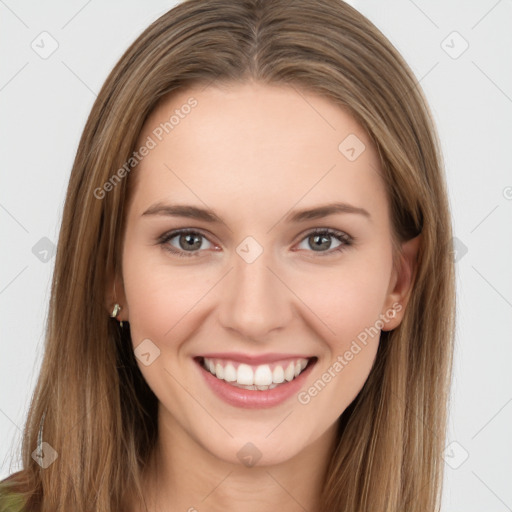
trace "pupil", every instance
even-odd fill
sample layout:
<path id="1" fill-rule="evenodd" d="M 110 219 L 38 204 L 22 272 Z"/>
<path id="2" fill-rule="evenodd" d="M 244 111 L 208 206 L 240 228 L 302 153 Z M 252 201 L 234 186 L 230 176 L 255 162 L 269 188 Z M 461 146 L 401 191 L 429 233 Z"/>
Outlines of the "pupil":
<path id="1" fill-rule="evenodd" d="M 199 249 L 201 245 L 201 241 L 199 236 L 192 234 L 186 234 L 181 236 L 181 240 L 179 241 L 184 241 L 185 243 L 184 244 L 185 248 Z"/>
<path id="2" fill-rule="evenodd" d="M 330 238 L 324 235 L 315 235 L 312 237 L 314 240 L 314 245 L 317 247 L 322 247 L 326 249 L 329 249 L 330 245 Z"/>

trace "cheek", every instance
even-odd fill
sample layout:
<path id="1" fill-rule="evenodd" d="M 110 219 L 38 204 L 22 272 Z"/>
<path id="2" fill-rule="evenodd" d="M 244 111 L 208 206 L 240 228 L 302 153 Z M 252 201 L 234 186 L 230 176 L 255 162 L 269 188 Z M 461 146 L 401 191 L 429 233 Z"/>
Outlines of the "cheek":
<path id="1" fill-rule="evenodd" d="M 381 252 L 374 258 L 358 258 L 348 259 L 337 267 L 327 271 L 319 271 L 310 276 L 304 275 L 301 279 L 302 285 L 297 284 L 300 289 L 299 295 L 304 298 L 308 305 L 328 327 L 331 350 L 343 350 L 345 346 L 363 330 L 374 325 L 382 312 L 389 286 L 391 263 L 391 257 L 387 257 L 386 252 Z"/>
<path id="2" fill-rule="evenodd" d="M 317 410 L 328 411 L 328 421 L 335 421 L 354 399 L 365 384 L 375 359 L 380 339 L 380 317 L 389 285 L 391 258 L 386 256 L 386 252 L 379 252 L 379 258 L 361 259 L 357 262 L 349 262 L 328 273 L 319 273 L 305 282 L 302 289 L 297 293 L 302 297 L 307 297 L 306 304 L 318 315 L 317 330 L 325 333 L 323 339 L 324 346 L 327 350 L 326 356 L 320 360 L 314 382 L 298 397 L 301 404 L 308 410 Z M 311 428 L 315 428 L 314 414 L 310 414 Z M 321 327 L 321 323 L 327 325 L 328 329 Z"/>
<path id="3" fill-rule="evenodd" d="M 129 319 L 133 335 L 133 327 L 143 332 L 143 336 L 161 338 L 175 327 L 201 299 L 215 283 L 214 276 L 210 279 L 209 273 L 203 268 L 181 265 L 166 261 L 164 250 L 159 248 L 148 248 L 140 245 L 132 244 L 127 240 L 124 251 L 123 260 L 123 274 L 125 293 L 129 309 Z"/>
<path id="4" fill-rule="evenodd" d="M 149 251 L 143 247 L 131 246 L 127 242 L 123 262 L 123 273 L 125 294 L 128 305 L 131 337 L 134 350 L 144 340 L 148 339 L 159 348 L 159 355 L 147 367 L 138 360 L 138 365 L 147 383 L 163 403 L 174 403 L 172 407 L 185 408 L 186 400 L 181 389 L 170 375 L 182 372 L 180 381 L 185 382 L 188 373 L 180 367 L 186 358 L 182 357 L 181 346 L 201 324 L 204 316 L 201 309 L 202 299 L 214 285 L 215 280 L 205 275 L 205 271 L 196 271 L 189 267 L 169 264 L 159 251 Z"/>

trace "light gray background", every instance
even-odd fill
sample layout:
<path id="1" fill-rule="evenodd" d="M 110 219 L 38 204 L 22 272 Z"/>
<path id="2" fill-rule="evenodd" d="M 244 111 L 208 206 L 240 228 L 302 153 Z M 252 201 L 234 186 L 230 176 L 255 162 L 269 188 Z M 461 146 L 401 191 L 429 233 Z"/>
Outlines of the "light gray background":
<path id="1" fill-rule="evenodd" d="M 512 172 L 511 168 L 512 102 L 512 2 L 508 0 L 455 1 L 395 0 L 385 2 L 355 0 L 350 3 L 374 22 L 400 51 L 414 71 L 429 100 L 443 146 L 457 248 L 458 323 L 455 370 L 448 441 L 443 512 L 512 512 L 512 376 L 511 367 L 512 295 Z M 42 355 L 43 334 L 53 262 L 51 243 L 56 243 L 67 182 L 80 135 L 97 92 L 120 55 L 145 27 L 176 3 L 169 1 L 31 1 L 0 0 L 0 124 L 1 158 L 0 217 L 3 247 L 0 274 L 1 353 L 0 361 L 0 479 L 19 469 L 17 447 Z M 52 45 L 59 44 L 55 52 L 47 57 Z"/>

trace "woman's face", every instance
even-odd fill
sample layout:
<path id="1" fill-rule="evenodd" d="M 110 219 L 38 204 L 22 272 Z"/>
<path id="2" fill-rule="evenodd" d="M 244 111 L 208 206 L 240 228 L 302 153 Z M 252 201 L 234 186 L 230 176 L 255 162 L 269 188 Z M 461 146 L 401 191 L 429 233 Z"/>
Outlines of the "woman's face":
<path id="1" fill-rule="evenodd" d="M 124 294 L 119 301 L 123 306 L 121 318 L 130 322 L 132 339 L 140 370 L 160 402 L 160 423 L 177 439 L 184 439 L 219 459 L 240 464 L 273 464 L 288 460 L 333 434 L 339 417 L 365 384 L 376 355 L 380 331 L 395 328 L 401 320 L 409 273 L 394 273 L 389 208 L 376 154 L 367 135 L 349 114 L 327 99 L 291 88 L 250 83 L 189 89 L 176 93 L 156 108 L 146 122 L 137 145 L 141 162 L 129 178 L 137 181 L 129 206 L 122 258 Z"/>

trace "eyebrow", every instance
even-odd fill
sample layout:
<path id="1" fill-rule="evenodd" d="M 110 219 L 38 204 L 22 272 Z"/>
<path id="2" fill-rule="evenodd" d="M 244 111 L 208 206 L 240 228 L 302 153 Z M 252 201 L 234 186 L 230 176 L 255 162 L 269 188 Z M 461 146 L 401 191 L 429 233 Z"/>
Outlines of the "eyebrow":
<path id="1" fill-rule="evenodd" d="M 220 217 L 212 210 L 189 205 L 171 205 L 158 202 L 147 209 L 141 216 L 152 216 L 150 215 L 184 217 L 212 223 L 224 223 Z M 358 207 L 345 203 L 336 202 L 307 209 L 293 211 L 285 217 L 285 221 L 291 223 L 297 223 L 309 220 L 322 218 L 330 215 L 346 213 L 351 214 L 359 214 L 371 219 L 370 213 L 363 208 Z"/>

